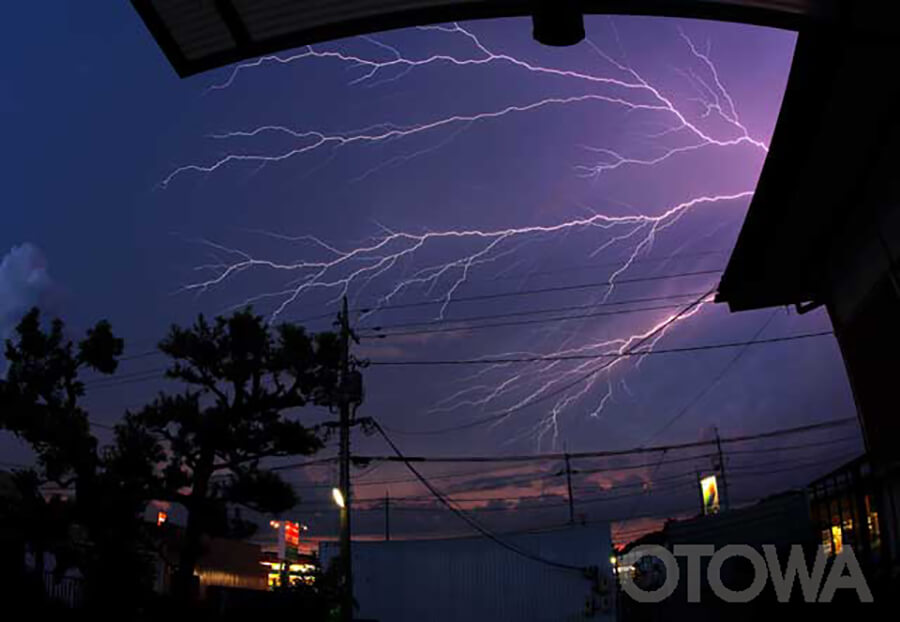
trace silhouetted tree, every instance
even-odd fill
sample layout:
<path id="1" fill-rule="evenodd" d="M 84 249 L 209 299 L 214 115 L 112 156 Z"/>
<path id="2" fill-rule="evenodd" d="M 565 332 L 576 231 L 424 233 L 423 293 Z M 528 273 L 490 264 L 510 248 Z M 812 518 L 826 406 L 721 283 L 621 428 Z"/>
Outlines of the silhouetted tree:
<path id="1" fill-rule="evenodd" d="M 64 561 L 58 568 L 64 568 L 72 553 L 69 532 L 74 520 L 74 503 L 60 496 L 51 496 L 48 500 L 41 492 L 39 475 L 34 470 L 19 470 L 9 473 L 2 473 L 3 489 L 0 495 L 0 552 L 2 556 L 0 574 L 3 578 L 5 589 L 14 602 L 25 602 L 38 603 L 45 599 L 43 584 L 44 567 L 43 562 L 44 552 L 51 552 Z M 34 556 L 36 569 L 31 577 L 25 570 L 25 559 L 26 545 L 30 546 Z"/>
<path id="2" fill-rule="evenodd" d="M 327 405 L 333 402 L 339 367 L 339 344 L 336 335 L 328 333 L 311 336 L 295 325 L 283 324 L 273 328 L 248 309 L 210 323 L 201 315 L 190 328 L 173 327 L 158 348 L 174 361 L 165 376 L 189 385 L 182 394 L 163 394 L 139 412 L 127 415 L 127 424 L 154 434 L 165 449 L 161 472 L 165 495 L 160 498 L 183 504 L 189 513 L 175 580 L 175 589 L 181 598 L 191 598 L 194 570 L 201 554 L 203 535 L 221 533 L 233 527 L 225 511 L 229 504 L 238 504 L 263 512 L 278 513 L 293 507 L 298 501 L 293 489 L 275 473 L 260 464 L 263 459 L 278 456 L 309 455 L 323 447 L 317 434 L 290 415 L 293 410 L 310 404 Z"/>
<path id="3" fill-rule="evenodd" d="M 89 603 L 111 609 L 120 606 L 134 607 L 140 577 L 147 567 L 142 545 L 143 509 L 157 487 L 153 462 L 162 458 L 154 437 L 127 422 L 115 428 L 115 444 L 101 451 L 91 429 L 87 411 L 80 405 L 86 389 L 79 376 L 89 369 L 107 375 L 114 373 L 124 346 L 122 340 L 115 337 L 108 322 L 98 322 L 77 345 L 66 337 L 63 322 L 56 318 L 45 331 L 38 309 L 32 309 L 17 326 L 13 339 L 7 341 L 5 352 L 8 363 L 6 377 L 0 380 L 0 429 L 8 430 L 29 444 L 37 455 L 37 469 L 15 473 L 16 500 L 5 509 L 7 523 L 19 526 L 19 532 L 35 551 L 40 573 L 44 550 L 54 553 L 59 571 L 75 565 L 85 574 Z M 75 493 L 44 498 L 45 487 L 49 484 Z"/>
<path id="4" fill-rule="evenodd" d="M 29 444 L 36 452 L 43 479 L 65 488 L 74 485 L 77 493 L 87 494 L 98 467 L 97 441 L 91 433 L 87 412 L 79 405 L 84 393 L 84 383 L 78 378 L 84 370 L 91 369 L 104 374 L 114 374 L 123 348 L 123 341 L 115 337 L 108 322 L 103 321 L 87 331 L 86 338 L 76 345 L 64 335 L 64 323 L 60 319 L 53 320 L 49 332 L 42 329 L 39 309 L 33 308 L 16 327 L 16 340 L 7 340 L 5 352 L 8 367 L 5 379 L 0 380 L 0 429 L 8 430 Z"/>

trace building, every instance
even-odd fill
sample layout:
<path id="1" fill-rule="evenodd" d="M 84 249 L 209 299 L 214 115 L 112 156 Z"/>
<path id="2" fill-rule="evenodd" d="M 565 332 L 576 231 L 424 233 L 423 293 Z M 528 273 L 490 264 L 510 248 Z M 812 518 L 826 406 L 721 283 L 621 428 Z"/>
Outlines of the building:
<path id="1" fill-rule="evenodd" d="M 627 554 L 639 545 L 650 544 L 659 545 L 670 550 L 679 545 L 711 545 L 717 550 L 727 545 L 748 545 L 762 552 L 762 545 L 775 545 L 780 560 L 786 560 L 791 547 L 800 544 L 809 560 L 815 553 L 817 539 L 810 518 L 810 508 L 806 491 L 794 490 L 767 497 L 752 505 L 688 519 L 668 521 L 660 531 L 649 534 L 627 545 L 620 555 L 620 560 L 628 560 L 618 572 L 631 571 L 632 562 Z M 681 579 L 673 595 L 658 604 L 639 604 L 622 595 L 623 620 L 653 620 L 659 622 L 689 620 L 700 622 L 728 619 L 732 622 L 756 620 L 771 614 L 785 614 L 783 605 L 777 605 L 770 584 L 759 598 L 736 607 L 725 603 L 714 594 L 707 579 L 709 557 L 701 558 L 699 604 L 688 601 L 688 570 L 686 557 L 677 557 Z M 742 589 L 752 581 L 753 567 L 739 559 L 726 561 L 721 570 L 722 582 L 733 589 Z M 665 581 L 664 571 L 655 566 L 647 566 L 646 560 L 639 559 L 633 562 L 638 571 L 652 575 L 642 589 L 655 589 Z"/>
<path id="2" fill-rule="evenodd" d="M 896 532 L 885 528 L 897 524 L 897 506 L 896 491 L 892 491 L 879 471 L 873 469 L 868 455 L 863 455 L 814 481 L 808 487 L 813 525 L 823 548 L 830 556 L 840 553 L 847 547 L 852 548 L 863 569 L 874 589 L 882 588 L 882 584 L 891 578 L 891 551 L 896 550 Z"/>
<path id="3" fill-rule="evenodd" d="M 357 618 L 383 622 L 469 622 L 487 620 L 498 622 L 511 621 L 556 622 L 582 620 L 611 621 L 615 619 L 615 596 L 611 559 L 612 549 L 609 524 L 576 526 L 554 530 L 501 536 L 502 545 L 485 537 L 373 542 L 352 542 L 354 596 L 359 606 Z M 337 558 L 340 550 L 336 542 L 324 542 L 319 545 L 323 568 Z M 596 576 L 590 576 L 579 569 L 596 568 Z M 550 566 L 542 560 L 571 567 Z M 504 545 L 520 550 L 515 553 Z"/>
<path id="4" fill-rule="evenodd" d="M 900 83 L 881 79 L 900 70 L 900 40 L 893 31 L 898 23 L 886 24 L 878 3 L 842 2 L 843 20 L 801 31 L 784 100 L 765 166 L 736 244 L 718 288 L 717 299 L 735 312 L 779 306 L 794 306 L 800 314 L 821 306 L 828 312 L 845 363 L 868 453 L 868 468 L 881 486 L 886 509 L 900 503 L 900 463 L 896 446 L 900 437 L 900 417 L 896 417 L 896 370 L 900 361 L 900 281 L 897 260 L 900 255 L 900 186 L 896 172 L 895 146 L 900 140 L 900 122 L 893 104 L 900 93 Z M 888 546 L 882 552 L 893 566 L 894 579 L 900 582 L 900 552 L 897 535 L 900 529 L 895 513 L 881 516 Z M 871 85 L 862 93 L 856 89 L 861 84 Z"/>
<path id="5" fill-rule="evenodd" d="M 262 549 L 259 545 L 244 541 L 221 538 L 204 538 L 202 554 L 195 569 L 195 577 L 200 595 L 203 599 L 209 587 L 235 588 L 247 590 L 264 591 L 268 589 L 268 569 L 263 563 Z M 157 553 L 155 590 L 161 593 L 169 593 L 180 549 L 182 529 L 170 524 L 161 535 L 162 544 Z"/>

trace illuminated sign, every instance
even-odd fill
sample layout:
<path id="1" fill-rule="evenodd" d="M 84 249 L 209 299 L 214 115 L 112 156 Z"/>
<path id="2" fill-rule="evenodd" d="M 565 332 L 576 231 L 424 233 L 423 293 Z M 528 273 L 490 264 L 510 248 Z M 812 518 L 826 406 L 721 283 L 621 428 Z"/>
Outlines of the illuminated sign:
<path id="1" fill-rule="evenodd" d="M 285 558 L 289 560 L 296 560 L 299 553 L 299 539 L 300 527 L 298 523 L 289 521 L 285 523 L 284 537 L 285 541 Z"/>
<path id="2" fill-rule="evenodd" d="M 704 515 L 714 514 L 719 512 L 720 508 L 720 501 L 716 476 L 712 475 L 701 479 L 700 482 Z"/>
<path id="3" fill-rule="evenodd" d="M 299 553 L 301 524 L 291 521 L 273 521 L 269 524 L 274 528 L 278 530 L 278 559 L 292 561 L 297 560 Z"/>

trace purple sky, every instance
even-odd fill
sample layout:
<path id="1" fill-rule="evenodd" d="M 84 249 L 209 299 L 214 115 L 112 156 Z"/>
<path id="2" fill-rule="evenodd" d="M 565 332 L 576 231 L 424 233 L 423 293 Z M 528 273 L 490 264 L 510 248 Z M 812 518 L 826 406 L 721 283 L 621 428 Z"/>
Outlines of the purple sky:
<path id="1" fill-rule="evenodd" d="M 52 15 L 44 26 L 54 42 L 7 41 L 25 61 L 0 80 L 0 111 L 14 119 L 4 160 L 9 215 L 0 236 L 0 288 L 0 331 L 27 305 L 43 301 L 78 329 L 104 316 L 125 336 L 131 355 L 150 350 L 168 324 L 254 300 L 256 309 L 281 321 L 332 313 L 345 282 L 353 307 L 395 306 L 357 319 L 362 335 L 368 327 L 492 316 L 496 319 L 391 328 L 412 334 L 362 342 L 358 354 L 380 362 L 617 352 L 715 285 L 718 274 L 658 278 L 724 268 L 764 161 L 789 70 L 795 37 L 792 33 L 731 24 L 651 18 L 587 18 L 588 42 L 566 49 L 543 48 L 531 41 L 529 20 L 508 20 L 384 33 L 282 54 L 283 59 L 177 80 L 129 7 Z M 408 454 L 501 454 L 610 449 L 708 439 L 715 425 L 725 437 L 850 416 L 855 411 L 836 344 L 828 337 L 771 345 L 624 359 L 602 372 L 603 359 L 501 366 L 373 367 L 366 371 L 367 400 L 360 414 L 378 418 Z M 603 472 L 577 477 L 576 498 L 609 500 L 582 505 L 578 510 L 595 519 L 674 513 L 696 502 L 696 490 L 681 476 L 709 466 L 701 457 L 694 462 Z M 757 445 L 812 445 L 787 451 L 733 456 L 732 498 L 749 498 L 806 482 L 860 450 L 855 427 Z M 672 325 L 655 345 L 660 349 L 816 332 L 830 327 L 820 311 L 800 317 L 788 310 L 736 314 L 711 303 Z M 470 466 L 426 467 L 442 488 L 468 499 L 562 494 L 559 465 L 546 463 L 539 480 L 532 465 L 494 474 Z M 109 423 L 149 399 L 161 385 L 139 375 L 164 363 L 149 355 L 127 361 L 121 371 L 135 381 L 94 386 L 89 399 L 96 420 Z M 336 519 L 326 497 L 335 473 L 325 468 L 290 473 L 306 500 L 293 514 L 318 534 L 331 533 Z M 386 465 L 359 477 L 358 498 L 424 495 L 401 467 Z M 499 529 L 552 524 L 566 519 L 559 497 L 540 510 L 481 512 L 483 522 Z M 463 530 L 447 513 L 397 510 L 398 533 L 432 535 Z M 444 434 L 402 434 L 450 427 L 515 408 L 502 422 Z M 0 441 L 5 461 L 28 461 L 28 451 L 5 436 Z M 360 534 L 381 531 L 379 510 L 359 513 Z M 360 453 L 389 453 L 379 438 L 355 440 Z M 640 464 L 649 458 L 577 464 L 585 470 Z M 44 22 L 44 13 L 22 8 L 24 24 Z M 644 311 L 601 316 L 595 313 L 637 308 Z M 591 317 L 561 322 L 553 318 L 594 313 Z M 330 321 L 316 318 L 309 328 L 326 329 Z M 656 478 L 652 494 L 634 495 Z M 443 477 L 463 470 L 479 476 Z"/>

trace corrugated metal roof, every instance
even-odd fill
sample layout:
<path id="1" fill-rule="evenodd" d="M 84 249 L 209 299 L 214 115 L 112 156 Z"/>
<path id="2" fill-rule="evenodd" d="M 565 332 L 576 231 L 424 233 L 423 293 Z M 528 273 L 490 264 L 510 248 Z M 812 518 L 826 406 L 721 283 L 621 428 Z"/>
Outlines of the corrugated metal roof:
<path id="1" fill-rule="evenodd" d="M 238 61 L 326 40 L 415 25 L 496 17 L 530 15 L 535 0 L 131 0 L 134 6 L 179 75 L 183 77 Z M 581 4 L 585 13 L 666 15 L 705 18 L 798 28 L 809 20 L 829 19 L 834 15 L 836 0 L 583 0 Z"/>

